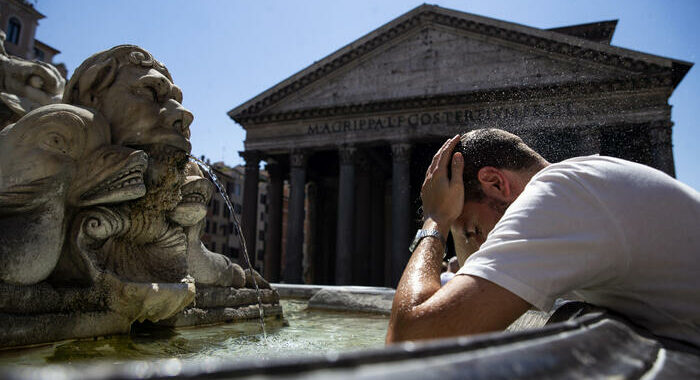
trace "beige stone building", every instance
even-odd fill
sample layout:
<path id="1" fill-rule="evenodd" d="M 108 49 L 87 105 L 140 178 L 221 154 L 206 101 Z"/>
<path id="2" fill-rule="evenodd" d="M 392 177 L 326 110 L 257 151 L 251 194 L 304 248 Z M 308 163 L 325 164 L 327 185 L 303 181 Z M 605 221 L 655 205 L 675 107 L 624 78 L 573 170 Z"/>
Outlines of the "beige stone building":
<path id="1" fill-rule="evenodd" d="M 53 64 L 53 57 L 61 52 L 60 51 L 36 39 L 35 34 L 40 20 L 46 17 L 36 10 L 32 4 L 26 0 L 0 0 L 0 26 L 6 35 L 5 48 L 9 54 L 30 60 L 34 59 Z M 56 64 L 57 67 L 64 77 L 66 76 L 66 70 L 64 64 Z"/>
<path id="2" fill-rule="evenodd" d="M 216 189 L 208 205 L 205 226 L 202 241 L 209 250 L 226 255 L 247 269 L 247 264 L 244 257 L 238 231 L 235 227 L 234 221 L 222 196 Z M 266 172 L 262 171 L 259 177 L 257 201 L 257 215 L 255 223 L 255 236 L 253 244 L 247 243 L 251 263 L 259 270 L 263 270 L 265 242 L 265 234 L 267 223 L 267 187 L 268 177 Z M 211 166 L 226 192 L 232 204 L 236 218 L 240 221 L 243 208 L 243 187 L 245 180 L 244 166 L 227 167 L 223 162 L 214 162 Z"/>
<path id="3" fill-rule="evenodd" d="M 610 45 L 618 21 L 607 21 L 549 29 L 536 28 L 424 4 L 387 23 L 231 110 L 228 115 L 245 129 L 246 197 L 256 197 L 259 161 L 265 160 L 269 174 L 266 277 L 273 281 L 395 286 L 409 257 L 408 245 L 419 225 L 419 192 L 425 171 L 435 151 L 450 136 L 476 128 L 495 127 L 516 133 L 551 162 L 582 155 L 597 154 L 615 156 L 643 163 L 674 175 L 671 110 L 668 100 L 693 63 Z M 283 182 L 290 181 L 286 230 L 282 232 Z M 254 202 L 243 210 L 243 224 L 257 216 Z M 285 255 L 281 256 L 283 234 Z"/>

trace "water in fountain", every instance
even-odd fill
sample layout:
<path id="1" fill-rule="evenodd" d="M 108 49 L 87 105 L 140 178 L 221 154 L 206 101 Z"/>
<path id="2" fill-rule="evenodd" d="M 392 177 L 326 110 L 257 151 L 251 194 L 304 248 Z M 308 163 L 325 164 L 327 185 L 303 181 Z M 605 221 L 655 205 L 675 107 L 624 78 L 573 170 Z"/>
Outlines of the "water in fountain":
<path id="1" fill-rule="evenodd" d="M 210 178 L 215 185 L 222 196 L 231 216 L 233 217 L 234 224 L 238 234 L 247 264 L 256 292 L 259 309 L 259 316 L 263 337 L 266 341 L 267 337 L 264 321 L 264 314 L 262 301 L 259 288 L 253 272 L 253 268 L 249 258 L 246 242 L 241 229 L 241 225 L 235 213 L 231 202 L 225 189 L 218 179 L 213 170 L 209 165 L 197 158 L 191 155 L 188 156 L 205 171 L 208 173 Z"/>

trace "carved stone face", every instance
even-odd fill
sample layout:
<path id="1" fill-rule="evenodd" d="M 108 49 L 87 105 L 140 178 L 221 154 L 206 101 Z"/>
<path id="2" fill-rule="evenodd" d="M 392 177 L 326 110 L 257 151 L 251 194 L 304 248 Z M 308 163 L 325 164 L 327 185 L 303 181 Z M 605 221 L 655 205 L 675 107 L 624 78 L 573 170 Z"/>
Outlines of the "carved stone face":
<path id="1" fill-rule="evenodd" d="M 137 147 L 152 145 L 165 145 L 189 153 L 191 149 L 189 126 L 193 119 L 192 114 L 181 105 L 182 97 L 181 90 L 160 72 L 154 69 L 132 65 L 127 65 L 120 69 L 114 81 L 101 95 L 101 99 L 97 107 L 104 115 L 111 125 L 113 143 L 119 145 Z"/>
<path id="2" fill-rule="evenodd" d="M 65 81 L 56 68 L 49 64 L 37 61 L 30 61 L 0 54 L 0 69 L 3 75 L 3 80 L 0 84 L 0 103 L 9 110 L 8 114 L 2 116 L 0 123 L 0 129 L 9 123 L 18 119 L 27 113 L 41 106 L 60 102 L 65 86 Z"/>
<path id="3" fill-rule="evenodd" d="M 181 189 L 182 199 L 175 209 L 169 213 L 169 218 L 180 225 L 187 227 L 192 226 L 204 219 L 207 211 L 206 207 L 212 195 L 214 186 L 208 179 L 204 178 L 201 172 L 194 162 L 188 162 L 186 169 L 186 178 L 184 184 Z"/>

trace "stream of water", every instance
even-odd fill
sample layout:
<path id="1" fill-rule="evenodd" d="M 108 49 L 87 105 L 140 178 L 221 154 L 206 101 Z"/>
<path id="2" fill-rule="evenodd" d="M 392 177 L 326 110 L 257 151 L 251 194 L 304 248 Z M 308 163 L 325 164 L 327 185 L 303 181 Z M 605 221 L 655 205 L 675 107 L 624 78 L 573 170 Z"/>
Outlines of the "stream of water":
<path id="1" fill-rule="evenodd" d="M 190 159 L 191 159 L 200 166 L 203 170 L 207 172 L 210 178 L 217 188 L 223 198 L 231 216 L 232 216 L 241 244 L 246 262 L 255 288 L 259 309 L 259 318 L 261 330 L 263 335 L 263 339 L 267 340 L 267 335 L 265 327 L 263 306 L 260 291 L 255 278 L 252 265 L 248 254 L 246 242 L 242 231 L 240 222 L 234 211 L 232 204 L 224 187 L 220 182 L 210 166 L 196 157 L 189 155 Z"/>

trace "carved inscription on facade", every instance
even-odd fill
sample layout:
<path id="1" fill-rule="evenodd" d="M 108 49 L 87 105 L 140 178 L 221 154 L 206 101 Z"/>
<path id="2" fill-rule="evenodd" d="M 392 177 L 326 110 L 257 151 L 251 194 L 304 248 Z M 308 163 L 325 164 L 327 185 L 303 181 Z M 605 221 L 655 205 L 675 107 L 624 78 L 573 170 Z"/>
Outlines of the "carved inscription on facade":
<path id="1" fill-rule="evenodd" d="M 555 117 L 573 114 L 573 102 L 565 102 L 563 103 L 541 104 L 526 104 L 498 107 L 490 107 L 432 112 L 420 112 L 372 117 L 364 117 L 309 124 L 307 128 L 307 135 L 315 135 L 334 134 L 352 132 L 368 132 L 386 129 L 438 125 L 462 125 L 468 127 L 475 123 L 481 123 L 488 120 L 502 120 L 529 117 Z"/>

